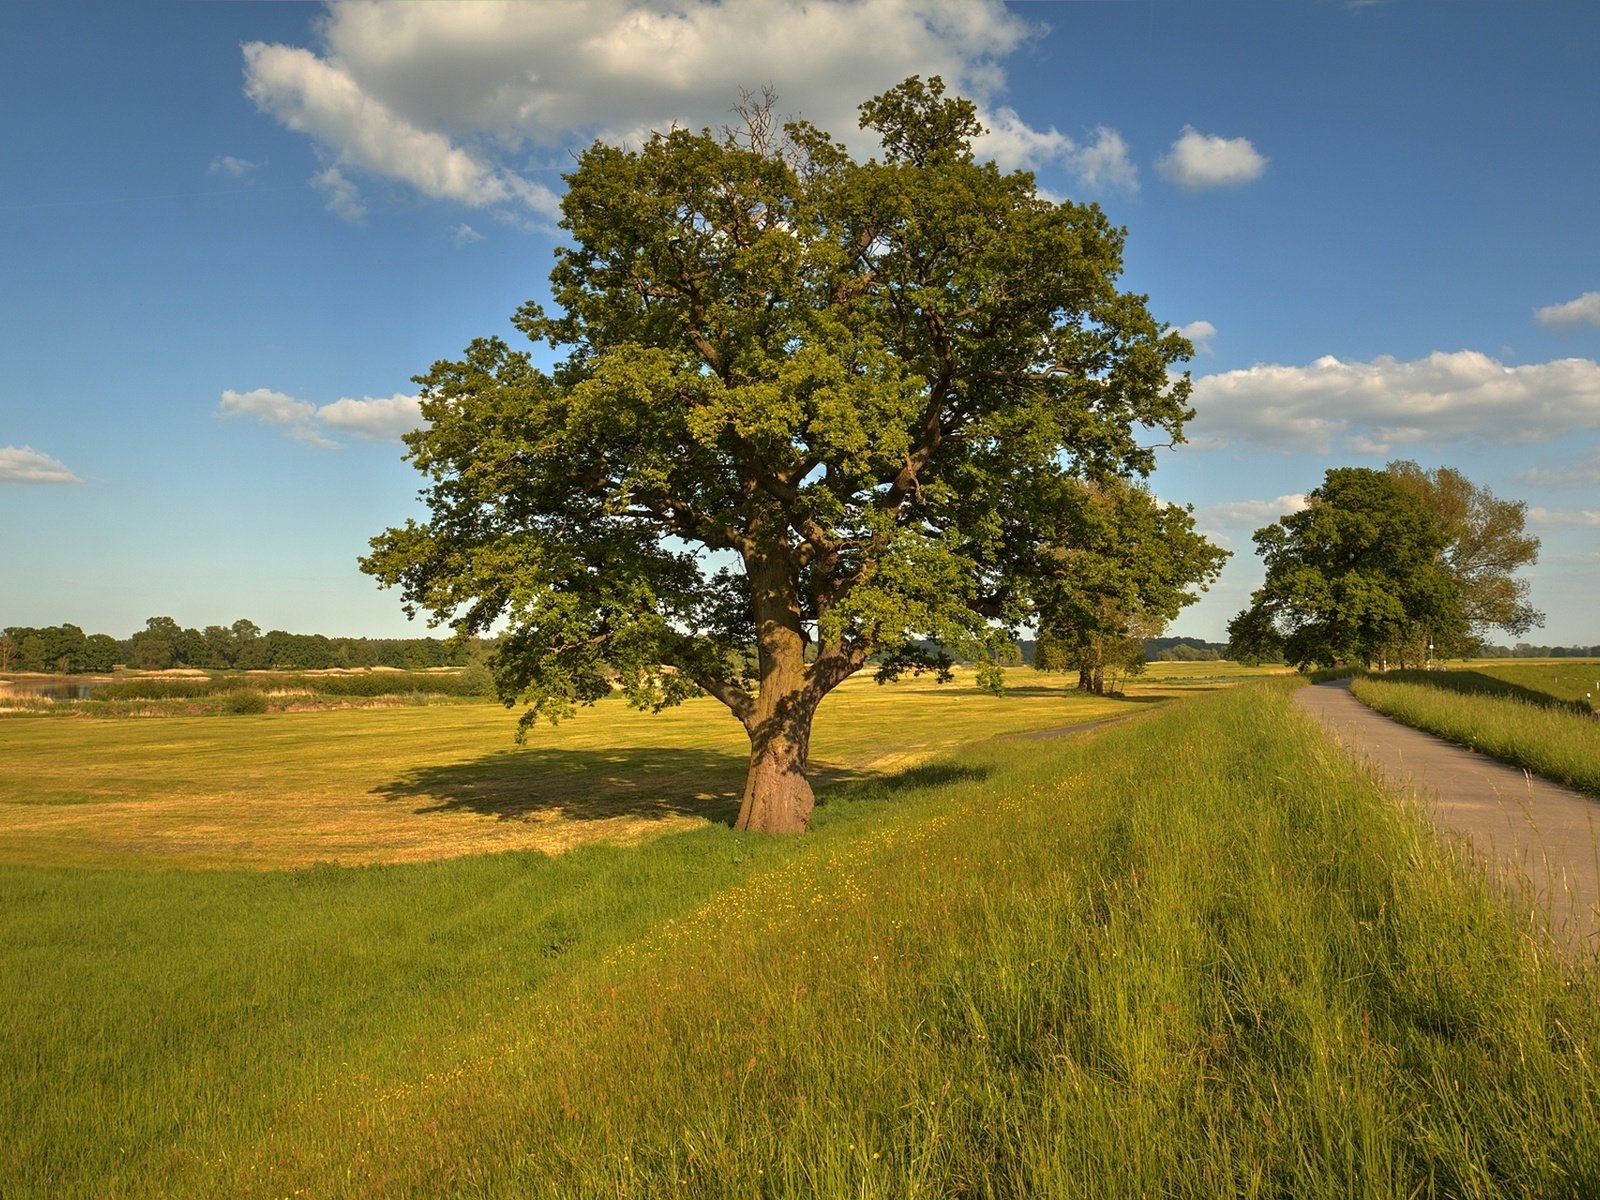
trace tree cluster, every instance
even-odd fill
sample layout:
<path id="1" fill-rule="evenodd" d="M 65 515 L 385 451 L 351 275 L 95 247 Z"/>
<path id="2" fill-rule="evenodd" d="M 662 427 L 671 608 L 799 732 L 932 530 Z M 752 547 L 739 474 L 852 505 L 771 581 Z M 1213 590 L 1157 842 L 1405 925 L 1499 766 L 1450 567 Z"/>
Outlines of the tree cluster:
<path id="1" fill-rule="evenodd" d="M 1485 643 L 1477 647 L 1470 657 L 1487 658 L 1600 658 L 1600 645 L 1548 646 L 1519 642 L 1512 646 Z"/>
<path id="2" fill-rule="evenodd" d="M 73 623 L 50 627 L 32 627 L 12 626 L 0 631 L 0 671 L 72 673 L 107 672 L 123 660 L 121 648 L 116 639 L 104 634 L 87 635 Z"/>
<path id="3" fill-rule="evenodd" d="M 87 635 L 74 624 L 40 628 L 12 626 L 0 633 L 0 671 L 63 673 L 105 673 L 122 664 L 143 671 L 175 668 L 269 670 L 383 667 L 410 669 L 467 665 L 471 648 L 438 638 L 376 639 L 297 634 L 274 630 L 263 633 L 254 622 L 242 618 L 229 626 L 211 625 L 203 629 L 185 628 L 169 617 L 150 617 L 144 628 L 122 641 L 102 633 Z"/>
<path id="4" fill-rule="evenodd" d="M 1513 573 L 1536 559 L 1539 542 L 1525 532 L 1526 504 L 1500 499 L 1447 466 L 1427 472 L 1410 461 L 1397 461 L 1382 470 L 1343 467 L 1327 471 L 1323 484 L 1308 495 L 1308 507 L 1256 532 L 1253 537 L 1266 565 L 1266 581 L 1229 625 L 1229 656 L 1246 660 L 1279 659 L 1301 666 L 1361 663 L 1368 666 L 1419 666 L 1435 658 L 1470 654 L 1489 628 L 1523 632 L 1544 618 L 1527 603 L 1528 583 Z"/>

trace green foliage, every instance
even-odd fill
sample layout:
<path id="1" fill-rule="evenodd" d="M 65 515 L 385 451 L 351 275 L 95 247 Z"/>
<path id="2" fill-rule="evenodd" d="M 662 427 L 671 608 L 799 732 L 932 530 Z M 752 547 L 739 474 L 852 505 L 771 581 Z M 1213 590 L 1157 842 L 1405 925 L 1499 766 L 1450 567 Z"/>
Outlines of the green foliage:
<path id="1" fill-rule="evenodd" d="M 1526 502 L 1501 500 L 1486 488 L 1474 484 L 1454 468 L 1442 467 L 1426 472 L 1414 462 L 1402 460 L 1389 463 L 1386 471 L 1430 514 L 1445 539 L 1441 560 L 1457 587 L 1462 617 L 1469 631 L 1480 636 L 1492 628 L 1519 634 L 1543 622 L 1544 616 L 1528 603 L 1529 581 L 1515 577 L 1516 570 L 1537 560 L 1540 540 L 1525 533 Z M 1465 638 L 1455 637 L 1438 645 L 1440 653 L 1471 648 Z M 1446 637 L 1449 631 L 1441 630 L 1439 637 Z"/>
<path id="2" fill-rule="evenodd" d="M 1075 504 L 1061 508 L 1048 534 L 1052 544 L 1049 580 L 1040 596 L 1040 647 L 1035 664 L 1042 670 L 1077 669 L 1084 689 L 1104 693 L 1107 675 L 1138 673 L 1146 660 L 1145 646 L 1218 575 L 1229 553 L 1210 544 L 1194 530 L 1192 512 L 1183 506 L 1159 504 L 1146 490 L 1118 480 L 1080 486 Z"/>
<path id="3" fill-rule="evenodd" d="M 103 642 L 96 641 L 92 646 L 81 628 L 71 624 L 39 628 L 15 626 L 7 627 L 0 635 L 0 670 L 40 673 L 70 673 L 99 669 L 87 665 L 90 660 L 100 662 L 106 653 Z"/>
<path id="4" fill-rule="evenodd" d="M 1298 666 L 1373 663 L 1389 648 L 1451 640 L 1466 631 L 1459 586 L 1439 557 L 1448 543 L 1447 535 L 1423 504 L 1387 473 L 1359 468 L 1329 469 L 1323 484 L 1308 495 L 1308 507 L 1256 532 L 1253 538 L 1266 564 L 1266 583 L 1252 595 L 1252 606 L 1229 623 L 1230 657 L 1265 659 L 1278 654 Z"/>
<path id="5" fill-rule="evenodd" d="M 513 323 L 564 355 L 550 373 L 498 339 L 481 339 L 418 378 L 427 425 L 407 437 L 412 462 L 426 477 L 430 519 L 378 535 L 362 567 L 417 608 L 469 635 L 509 624 L 495 661 L 502 697 L 555 720 L 619 687 L 636 706 L 660 709 L 704 689 L 739 716 L 760 752 L 780 745 L 803 766 L 805 732 L 822 696 L 873 658 L 883 676 L 930 663 L 926 642 L 981 660 L 1037 606 L 1051 572 L 1050 534 L 1082 496 L 1082 483 L 1147 473 L 1155 461 L 1142 431 L 1179 439 L 1190 385 L 1168 374 L 1191 347 L 1150 315 L 1141 296 L 1116 291 L 1124 236 L 1097 207 L 1045 200 L 1029 175 L 973 160 L 974 106 L 916 78 L 863 106 L 863 122 L 883 138 L 885 158 L 861 163 L 803 121 L 774 138 L 768 112 L 724 136 L 675 128 L 633 151 L 595 143 L 567 177 L 562 224 L 571 237 L 551 272 L 554 313 L 529 302 Z"/>
<path id="6" fill-rule="evenodd" d="M 223 708 L 224 712 L 237 715 L 265 713 L 268 709 L 268 702 L 265 693 L 255 688 L 233 691 L 226 698 Z"/>

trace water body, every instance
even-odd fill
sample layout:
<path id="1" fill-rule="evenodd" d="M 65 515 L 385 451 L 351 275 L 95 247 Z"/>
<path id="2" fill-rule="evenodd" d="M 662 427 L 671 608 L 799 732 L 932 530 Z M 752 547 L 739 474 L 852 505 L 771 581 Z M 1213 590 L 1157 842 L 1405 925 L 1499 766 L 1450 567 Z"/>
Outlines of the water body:
<path id="1" fill-rule="evenodd" d="M 46 698 L 58 701 L 90 699 L 99 688 L 108 684 L 108 680 L 82 681 L 12 681 L 0 681 L 0 696 L 35 698 Z"/>

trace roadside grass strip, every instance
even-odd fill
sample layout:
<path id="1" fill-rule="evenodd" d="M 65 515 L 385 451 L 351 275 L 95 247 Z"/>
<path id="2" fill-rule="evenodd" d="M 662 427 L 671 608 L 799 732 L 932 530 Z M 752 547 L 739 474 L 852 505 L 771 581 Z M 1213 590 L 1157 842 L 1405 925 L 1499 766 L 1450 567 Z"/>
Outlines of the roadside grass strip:
<path id="1" fill-rule="evenodd" d="M 1573 702 L 1531 693 L 1524 696 L 1490 692 L 1471 693 L 1443 686 L 1425 676 L 1421 681 L 1401 681 L 1384 677 L 1364 676 L 1353 680 L 1352 691 L 1356 698 L 1383 715 L 1590 794 L 1600 795 L 1600 720 L 1577 710 Z M 1442 676 L 1448 681 L 1458 673 L 1449 671 Z"/>
<path id="2" fill-rule="evenodd" d="M 1559 956 L 1543 929 L 1293 709 L 1284 686 L 1253 686 L 1205 696 L 1073 739 L 985 743 L 891 779 L 831 787 L 807 837 L 756 841 L 717 827 L 551 859 L 524 853 L 391 868 L 248 875 L 0 871 L 8 1012 L 0 1070 L 28 1081 L 0 1136 L 0 1193 L 7 1196 L 822 1197 L 1568 1197 L 1600 1193 L 1600 970 Z M 142 1034 L 153 980 L 168 1027 Z M 132 880 L 146 887 L 139 906 L 115 901 Z M 32 947 L 34 970 L 18 959 L 18 931 Z"/>

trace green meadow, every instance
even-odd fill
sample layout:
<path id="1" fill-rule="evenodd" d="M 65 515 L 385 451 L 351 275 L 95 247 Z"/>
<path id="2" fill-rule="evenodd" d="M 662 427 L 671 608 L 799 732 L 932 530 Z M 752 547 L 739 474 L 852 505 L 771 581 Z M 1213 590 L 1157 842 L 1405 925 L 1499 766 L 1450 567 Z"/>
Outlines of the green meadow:
<path id="1" fill-rule="evenodd" d="M 1385 715 L 1567 785 L 1600 795 L 1600 721 L 1595 718 L 1588 696 L 1600 674 L 1600 661 L 1567 659 L 1533 663 L 1499 662 L 1434 672 L 1394 672 L 1356 677 L 1351 688 L 1357 698 Z"/>
<path id="2" fill-rule="evenodd" d="M 1579 1196 L 1600 1194 L 1600 973 L 1562 956 L 1537 922 L 1345 757 L 1289 703 L 1289 684 L 1236 685 L 1191 670 L 1126 700 L 1093 701 L 1031 674 L 1000 701 L 971 691 L 855 688 L 818 727 L 821 805 L 811 834 L 787 840 L 736 835 L 724 824 L 739 748 L 718 724 L 681 709 L 651 719 L 607 706 L 511 749 L 508 713 L 485 705 L 111 721 L 18 718 L 0 722 L 7 838 L 0 846 L 0 1195 L 28 1197 Z M 253 808 L 322 782 L 321 823 L 372 804 L 413 828 L 468 817 L 477 831 L 364 865 L 307 864 L 291 838 L 263 854 Z M 582 826 L 587 803 L 649 827 L 503 848 L 492 837 L 501 826 Z M 138 817 L 175 791 L 199 812 L 167 816 L 210 851 L 116 845 L 164 826 Z M 101 828 L 10 837 L 27 812 L 91 813 Z M 1008 736 L 1109 716 L 1131 718 L 1055 739 Z M 92 793 L 93 766 L 115 770 L 116 799 Z M 250 835 L 205 832 L 235 822 Z"/>

